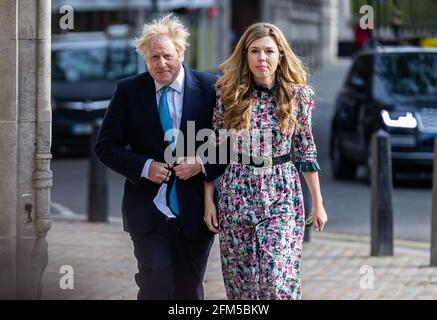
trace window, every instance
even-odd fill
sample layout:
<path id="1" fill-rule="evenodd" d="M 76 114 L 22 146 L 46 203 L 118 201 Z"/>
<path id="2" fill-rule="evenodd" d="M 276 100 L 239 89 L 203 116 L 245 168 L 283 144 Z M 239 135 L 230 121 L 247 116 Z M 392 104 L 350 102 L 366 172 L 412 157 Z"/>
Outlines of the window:
<path id="1" fill-rule="evenodd" d="M 399 98 L 416 97 L 433 97 L 437 96 L 437 53 L 394 53 L 392 54 L 384 54 L 378 57 L 375 68 L 375 82 L 378 95 L 382 97 L 395 97 Z"/>
<path id="2" fill-rule="evenodd" d="M 125 46 L 111 46 L 109 45 L 105 47 L 89 48 L 76 48 L 60 49 L 52 53 L 52 79 L 58 81 L 73 82 L 99 80 L 114 80 L 136 74 L 138 66 L 137 54 L 132 47 Z"/>
<path id="3" fill-rule="evenodd" d="M 347 82 L 348 87 L 354 90 L 366 92 L 370 92 L 372 74 L 373 60 L 372 56 L 368 55 L 364 55 L 359 57 L 358 57 L 353 66 L 349 75 Z"/>

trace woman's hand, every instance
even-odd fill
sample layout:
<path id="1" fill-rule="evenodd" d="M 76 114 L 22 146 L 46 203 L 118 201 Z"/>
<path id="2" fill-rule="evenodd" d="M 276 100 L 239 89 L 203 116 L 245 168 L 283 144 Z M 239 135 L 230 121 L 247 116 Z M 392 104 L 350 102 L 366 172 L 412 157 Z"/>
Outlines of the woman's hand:
<path id="1" fill-rule="evenodd" d="M 218 227 L 217 212 L 216 207 L 213 201 L 211 200 L 207 200 L 209 201 L 205 201 L 204 214 L 204 220 L 209 230 L 214 233 L 218 233 L 219 232 Z"/>
<path id="2" fill-rule="evenodd" d="M 324 227 L 328 220 L 326 212 L 323 205 L 318 205 L 320 206 L 315 206 L 313 207 L 311 212 L 314 226 L 317 231 L 322 232 Z"/>

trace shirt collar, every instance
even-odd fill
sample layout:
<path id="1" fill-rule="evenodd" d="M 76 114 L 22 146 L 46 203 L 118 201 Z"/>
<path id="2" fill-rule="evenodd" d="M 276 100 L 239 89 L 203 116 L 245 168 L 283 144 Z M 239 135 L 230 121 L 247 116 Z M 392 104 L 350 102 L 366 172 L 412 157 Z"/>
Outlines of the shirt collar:
<path id="1" fill-rule="evenodd" d="M 184 82 L 185 72 L 183 65 L 182 65 L 180 69 L 180 71 L 176 79 L 169 85 L 171 88 L 179 93 L 182 93 L 183 85 Z M 163 88 L 165 86 L 155 81 L 154 80 L 156 91 L 157 92 Z"/>

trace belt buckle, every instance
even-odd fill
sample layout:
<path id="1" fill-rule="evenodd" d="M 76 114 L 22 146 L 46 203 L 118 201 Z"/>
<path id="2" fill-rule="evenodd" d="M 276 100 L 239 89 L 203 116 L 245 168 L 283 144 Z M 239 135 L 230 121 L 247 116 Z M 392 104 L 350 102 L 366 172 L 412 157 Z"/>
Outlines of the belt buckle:
<path id="1" fill-rule="evenodd" d="M 266 170 L 271 168 L 273 164 L 273 160 L 272 157 L 268 156 L 264 156 L 261 158 L 264 158 L 263 164 L 265 164 L 259 169 L 263 169 Z"/>

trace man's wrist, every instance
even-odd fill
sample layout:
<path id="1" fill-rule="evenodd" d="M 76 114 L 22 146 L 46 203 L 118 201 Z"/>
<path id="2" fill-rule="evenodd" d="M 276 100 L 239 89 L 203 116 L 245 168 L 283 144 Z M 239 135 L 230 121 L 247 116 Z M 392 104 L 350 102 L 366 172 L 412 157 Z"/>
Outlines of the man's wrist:
<path id="1" fill-rule="evenodd" d="M 203 162 L 200 156 L 196 156 L 196 163 L 200 165 L 200 169 L 199 173 L 202 172 L 206 177 L 206 171 L 204 167 Z"/>
<path id="2" fill-rule="evenodd" d="M 152 159 L 149 159 L 146 161 L 141 174 L 141 177 L 143 177 L 150 180 L 149 177 L 149 172 L 151 163 L 155 160 Z"/>

